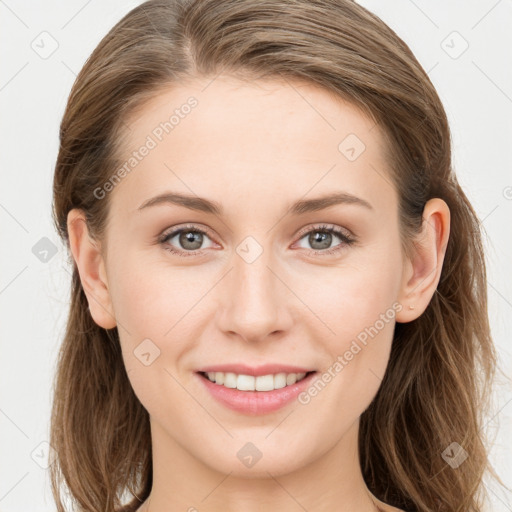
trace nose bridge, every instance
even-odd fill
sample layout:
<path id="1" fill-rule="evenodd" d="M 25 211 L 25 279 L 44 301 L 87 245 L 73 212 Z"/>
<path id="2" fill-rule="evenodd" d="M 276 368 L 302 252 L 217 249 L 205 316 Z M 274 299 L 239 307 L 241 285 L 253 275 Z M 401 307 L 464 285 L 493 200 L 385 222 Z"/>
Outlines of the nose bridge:
<path id="1" fill-rule="evenodd" d="M 283 319 L 285 294 L 283 288 L 284 286 L 274 274 L 272 252 L 271 248 L 265 248 L 254 238 L 249 236 L 239 244 L 233 257 L 233 270 L 229 273 L 226 294 L 222 299 L 221 327 L 224 332 L 235 332 L 247 340 L 255 340 L 262 339 L 272 332 L 284 329 Z"/>

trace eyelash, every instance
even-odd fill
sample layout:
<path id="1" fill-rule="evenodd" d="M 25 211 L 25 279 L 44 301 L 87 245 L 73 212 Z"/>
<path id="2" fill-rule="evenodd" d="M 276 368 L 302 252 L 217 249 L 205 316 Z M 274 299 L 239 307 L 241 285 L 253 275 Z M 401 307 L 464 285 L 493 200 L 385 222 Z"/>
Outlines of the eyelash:
<path id="1" fill-rule="evenodd" d="M 301 233 L 298 240 L 300 240 L 310 233 L 320 232 L 333 234 L 339 237 L 342 241 L 342 243 L 330 249 L 320 250 L 309 249 L 309 253 L 315 255 L 329 255 L 337 252 L 355 243 L 357 239 L 353 236 L 349 235 L 337 228 L 326 225 L 321 225 Z M 166 243 L 166 242 L 182 232 L 193 232 L 202 234 L 212 238 L 208 230 L 201 229 L 193 225 L 188 225 L 164 234 L 158 239 L 158 243 L 162 244 L 164 249 L 172 253 L 181 257 L 186 257 L 193 256 L 200 254 L 201 250 L 195 251 L 186 251 L 176 250 Z"/>

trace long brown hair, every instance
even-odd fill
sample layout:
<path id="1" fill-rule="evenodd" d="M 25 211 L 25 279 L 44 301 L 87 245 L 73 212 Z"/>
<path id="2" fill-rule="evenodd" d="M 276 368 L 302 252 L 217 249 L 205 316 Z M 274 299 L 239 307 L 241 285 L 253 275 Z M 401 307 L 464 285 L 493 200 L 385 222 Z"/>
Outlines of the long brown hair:
<path id="1" fill-rule="evenodd" d="M 213 77 L 224 71 L 247 79 L 284 78 L 306 80 L 358 107 L 378 125 L 385 137 L 388 163 L 399 198 L 400 227 L 404 250 L 411 250 L 411 240 L 421 226 L 425 201 L 436 196 L 447 202 L 451 213 L 451 231 L 439 285 L 426 311 L 413 322 L 396 325 L 388 368 L 376 397 L 361 417 L 359 451 L 364 478 L 371 492 L 381 500 L 404 510 L 481 512 L 483 495 L 482 478 L 486 469 L 496 476 L 487 458 L 483 424 L 496 365 L 496 355 L 488 324 L 485 264 L 479 220 L 458 182 L 451 166 L 451 137 L 445 111 L 430 79 L 407 46 L 382 20 L 351 0 L 151 0 L 130 11 L 101 41 L 79 74 L 72 89 L 60 129 L 60 148 L 55 170 L 53 215 L 57 230 L 68 246 L 67 214 L 73 207 L 84 210 L 91 235 L 102 241 L 109 205 L 109 196 L 99 201 L 93 192 L 107 181 L 118 164 L 125 118 L 163 88 L 193 77 Z M 50 441 L 58 456 L 51 467 L 52 490 L 60 512 L 65 510 L 61 497 L 64 483 L 75 510 L 100 511 L 135 510 L 149 495 L 152 484 L 151 443 L 148 414 L 133 392 L 123 364 L 117 330 L 100 328 L 92 319 L 75 262 L 73 270 L 69 316 L 56 374 Z M 455 441 L 470 455 L 457 470 L 446 463 L 441 453 Z"/>

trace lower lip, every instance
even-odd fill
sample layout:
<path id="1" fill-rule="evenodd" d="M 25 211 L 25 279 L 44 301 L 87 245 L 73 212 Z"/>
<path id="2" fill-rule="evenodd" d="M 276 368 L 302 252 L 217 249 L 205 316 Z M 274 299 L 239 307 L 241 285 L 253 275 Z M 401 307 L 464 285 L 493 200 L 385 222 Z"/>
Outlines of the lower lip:
<path id="1" fill-rule="evenodd" d="M 269 413 L 278 410 L 293 401 L 303 391 L 310 385 L 317 372 L 313 372 L 295 384 L 271 391 L 241 391 L 235 388 L 228 388 L 222 385 L 214 383 L 200 373 L 195 373 L 203 383 L 212 396 L 222 404 L 230 409 L 249 415 L 257 415 Z"/>

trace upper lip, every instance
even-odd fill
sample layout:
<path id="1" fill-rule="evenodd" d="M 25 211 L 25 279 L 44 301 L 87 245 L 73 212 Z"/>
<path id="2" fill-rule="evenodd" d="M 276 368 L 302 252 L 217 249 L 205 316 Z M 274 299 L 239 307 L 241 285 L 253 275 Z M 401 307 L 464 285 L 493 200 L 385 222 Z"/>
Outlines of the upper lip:
<path id="1" fill-rule="evenodd" d="M 295 366 L 279 364 L 267 364 L 255 367 L 252 367 L 245 364 L 221 364 L 219 365 L 211 365 L 199 369 L 196 371 L 205 373 L 212 372 L 219 372 L 240 374 L 254 376 L 256 377 L 270 374 L 287 373 L 307 373 L 313 371 L 313 370 Z"/>

